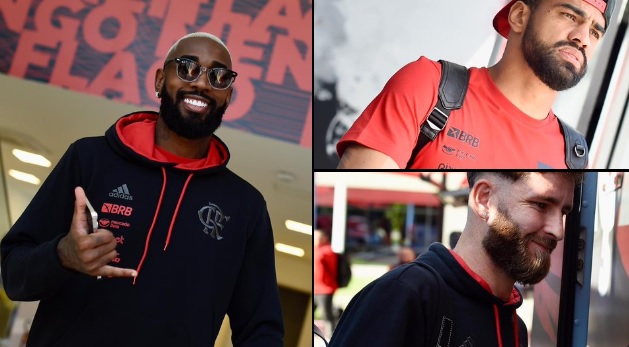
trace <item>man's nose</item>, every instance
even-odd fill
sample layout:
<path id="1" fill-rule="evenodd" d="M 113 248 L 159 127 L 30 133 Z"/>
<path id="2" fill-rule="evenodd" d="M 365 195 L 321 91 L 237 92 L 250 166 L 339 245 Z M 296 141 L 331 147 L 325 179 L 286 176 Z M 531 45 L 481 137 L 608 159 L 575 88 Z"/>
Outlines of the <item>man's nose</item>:
<path id="1" fill-rule="evenodd" d="M 199 77 L 195 81 L 191 82 L 190 81 L 190 85 L 194 87 L 199 91 L 203 91 L 207 94 L 213 89 L 210 84 L 209 78 L 207 70 L 204 70 Z"/>
<path id="2" fill-rule="evenodd" d="M 564 221 L 564 217 L 563 213 L 560 212 L 551 214 L 547 217 L 546 226 L 546 232 L 554 237 L 558 241 L 562 240 L 564 236 L 565 231 L 564 226 L 565 225 Z"/>
<path id="3" fill-rule="evenodd" d="M 588 48 L 590 44 L 590 25 L 588 22 L 584 22 L 574 27 L 570 33 L 569 40 L 575 43 L 584 49 L 584 50 Z"/>

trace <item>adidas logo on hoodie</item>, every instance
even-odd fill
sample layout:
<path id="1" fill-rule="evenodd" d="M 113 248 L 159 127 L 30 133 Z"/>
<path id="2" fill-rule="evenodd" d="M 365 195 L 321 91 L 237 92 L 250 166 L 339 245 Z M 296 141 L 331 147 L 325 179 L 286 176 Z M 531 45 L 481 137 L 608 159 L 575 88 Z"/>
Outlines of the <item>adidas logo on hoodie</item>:
<path id="1" fill-rule="evenodd" d="M 111 192 L 109 194 L 110 197 L 120 198 L 122 199 L 129 200 L 133 200 L 133 197 L 130 193 L 126 184 L 123 184 L 123 185 L 115 189 Z"/>

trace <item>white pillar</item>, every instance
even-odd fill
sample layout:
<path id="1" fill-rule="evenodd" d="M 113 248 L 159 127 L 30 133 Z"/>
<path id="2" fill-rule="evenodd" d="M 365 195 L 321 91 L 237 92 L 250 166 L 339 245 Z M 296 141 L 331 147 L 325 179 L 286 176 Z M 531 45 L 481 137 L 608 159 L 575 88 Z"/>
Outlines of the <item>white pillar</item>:
<path id="1" fill-rule="evenodd" d="M 335 182 L 334 189 L 333 211 L 332 222 L 331 246 L 333 251 L 337 253 L 343 253 L 345 249 L 346 220 L 347 218 L 347 185 L 344 179 L 345 174 L 343 175 L 339 175 L 339 180 Z"/>

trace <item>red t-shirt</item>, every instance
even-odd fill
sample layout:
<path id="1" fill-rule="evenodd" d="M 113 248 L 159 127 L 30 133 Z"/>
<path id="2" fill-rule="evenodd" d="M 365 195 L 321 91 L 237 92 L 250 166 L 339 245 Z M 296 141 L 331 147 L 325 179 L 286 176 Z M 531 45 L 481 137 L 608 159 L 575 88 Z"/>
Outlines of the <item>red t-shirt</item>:
<path id="1" fill-rule="evenodd" d="M 336 278 L 337 276 L 337 266 L 338 258 L 337 254 L 333 252 L 330 244 L 326 244 L 314 248 L 314 262 L 313 266 L 314 282 L 314 294 L 333 294 L 338 287 Z"/>
<path id="2" fill-rule="evenodd" d="M 564 142 L 558 121 L 551 109 L 545 120 L 536 120 L 526 115 L 508 100 L 495 85 L 486 68 L 471 68 L 469 86 L 462 109 L 451 112 L 447 125 L 435 140 L 426 145 L 417 156 L 411 168 L 453 169 L 458 168 L 485 169 L 490 168 L 566 168 Z M 370 103 L 337 145 L 337 151 L 340 157 L 349 144 L 356 143 L 389 155 L 401 168 L 405 168 L 418 138 L 420 127 L 437 102 L 439 81 L 441 77 L 441 64 L 421 56 L 420 59 L 405 66 L 392 76 L 378 96 Z"/>

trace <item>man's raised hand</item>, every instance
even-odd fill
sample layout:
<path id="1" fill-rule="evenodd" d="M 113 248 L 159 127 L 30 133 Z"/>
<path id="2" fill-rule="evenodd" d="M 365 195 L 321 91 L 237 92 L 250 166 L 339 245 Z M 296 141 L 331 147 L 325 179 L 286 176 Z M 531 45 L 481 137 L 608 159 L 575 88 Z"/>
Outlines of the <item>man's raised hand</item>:
<path id="1" fill-rule="evenodd" d="M 69 233 L 61 239 L 57 247 L 57 251 L 60 259 L 63 266 L 92 276 L 111 277 L 133 277 L 137 276 L 137 271 L 133 269 L 120 268 L 108 265 L 117 255 L 116 249 L 116 241 L 114 236 L 109 230 L 103 229 L 95 229 L 93 234 L 88 234 L 88 223 L 91 223 L 91 218 L 86 212 L 86 196 L 84 190 L 80 187 L 75 187 L 75 200 L 74 213 Z"/>

